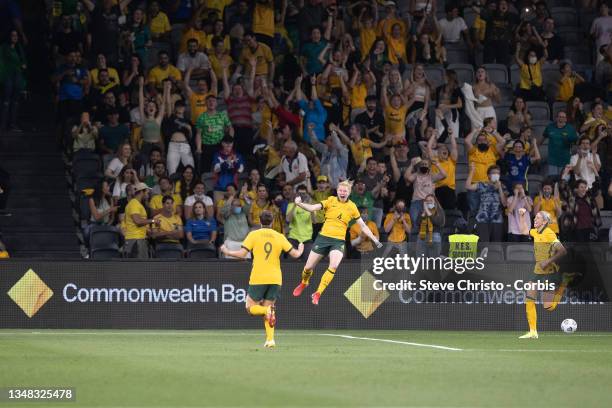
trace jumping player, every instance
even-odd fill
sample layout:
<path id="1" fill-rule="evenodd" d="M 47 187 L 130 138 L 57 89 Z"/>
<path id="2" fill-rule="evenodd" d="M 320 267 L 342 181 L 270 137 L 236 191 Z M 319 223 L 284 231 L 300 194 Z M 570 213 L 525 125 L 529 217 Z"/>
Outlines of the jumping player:
<path id="1" fill-rule="evenodd" d="M 280 266 L 280 257 L 283 252 L 288 252 L 291 257 L 298 258 L 302 255 L 304 247 L 301 242 L 297 249 L 293 248 L 285 236 L 271 229 L 274 217 L 270 211 L 263 211 L 260 216 L 261 229 L 250 232 L 242 243 L 242 248 L 238 250 L 229 250 L 223 244 L 220 249 L 224 255 L 245 259 L 249 252 L 253 252 L 253 264 L 250 276 L 246 305 L 247 312 L 254 316 L 264 316 L 264 323 L 266 334 L 265 348 L 275 348 L 274 329 L 276 321 L 275 308 L 275 302 L 279 295 L 282 283 L 282 274 Z"/>
<path id="2" fill-rule="evenodd" d="M 343 258 L 346 231 L 350 222 L 356 220 L 362 230 L 379 249 L 383 246 L 360 217 L 360 213 L 356 205 L 348 199 L 351 192 L 352 183 L 344 180 L 337 185 L 337 196 L 332 196 L 316 204 L 303 203 L 298 195 L 295 199 L 295 204 L 307 211 L 311 212 L 323 209 L 325 220 L 322 228 L 313 245 L 302 274 L 302 281 L 293 291 L 293 296 L 299 296 L 308 285 L 314 269 L 320 260 L 329 254 L 329 265 L 322 277 L 316 292 L 312 294 L 312 304 L 318 305 L 320 297 L 332 280 L 337 269 Z"/>
<path id="3" fill-rule="evenodd" d="M 533 237 L 534 241 L 535 266 L 533 274 L 531 278 L 531 282 L 543 282 L 554 283 L 555 287 L 555 291 L 542 291 L 542 297 L 544 309 L 548 311 L 553 311 L 556 307 L 560 299 L 564 287 L 567 283 L 562 281 L 559 269 L 558 261 L 566 254 L 566 250 L 550 227 L 551 221 L 551 215 L 544 211 L 538 212 L 534 218 L 534 227 L 530 231 L 527 222 L 527 212 L 523 207 L 519 211 L 519 222 L 521 233 L 525 235 L 528 233 Z M 537 316 L 535 304 L 537 294 L 537 290 L 531 290 L 526 292 L 526 312 L 529 328 L 529 332 L 519 338 L 524 339 L 538 339 L 537 326 Z"/>

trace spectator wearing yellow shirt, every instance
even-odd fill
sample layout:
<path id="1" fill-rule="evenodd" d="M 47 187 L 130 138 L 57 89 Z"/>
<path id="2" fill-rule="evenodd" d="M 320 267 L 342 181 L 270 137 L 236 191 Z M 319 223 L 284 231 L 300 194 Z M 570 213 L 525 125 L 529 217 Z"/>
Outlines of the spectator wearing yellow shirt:
<path id="1" fill-rule="evenodd" d="M 383 110 L 385 122 L 385 131 L 387 135 L 389 135 L 394 143 L 404 140 L 406 136 L 406 129 L 405 122 L 407 113 L 409 109 L 413 104 L 413 100 L 407 101 L 401 93 L 394 94 L 389 100 L 388 93 L 389 80 L 386 76 L 383 80 L 381 95 L 381 103 Z"/>
<path id="2" fill-rule="evenodd" d="M 495 132 L 494 137 L 498 140 L 495 146 L 490 139 L 490 134 L 483 130 L 474 129 L 464 140 L 465 148 L 467 152 L 469 165 L 474 167 L 474 171 L 472 177 L 472 183 L 476 184 L 481 183 L 485 183 L 489 182 L 488 169 L 495 165 L 498 159 L 504 155 L 505 144 L 502 138 Z M 468 191 L 467 195 L 470 209 L 473 212 L 477 211 L 480 205 L 480 194 L 474 191 Z M 476 145 L 473 144 L 474 135 L 477 135 L 476 140 Z"/>
<path id="3" fill-rule="evenodd" d="M 271 48 L 273 44 L 275 27 L 274 12 L 274 0 L 256 0 L 253 10 L 253 17 L 252 30 L 256 35 L 258 41 L 265 44 Z"/>
<path id="4" fill-rule="evenodd" d="M 361 227 L 357 222 L 350 227 L 349 231 L 351 246 L 362 256 L 374 251 L 374 245 L 372 241 L 363 231 Z M 379 240 L 380 234 L 375 223 L 369 219 L 368 208 L 364 206 L 358 208 L 362 218 L 370 230 Z"/>
<path id="5" fill-rule="evenodd" d="M 147 212 L 143 204 L 148 196 L 149 188 L 146 184 L 140 182 L 134 186 L 134 197 L 130 200 L 125 209 L 125 213 L 122 228 L 125 238 L 124 253 L 124 257 L 144 259 L 149 257 L 149 250 L 147 240 L 147 227 L 157 222 L 155 220 L 147 218 Z"/>
<path id="6" fill-rule="evenodd" d="M 148 19 L 149 21 L 149 27 L 153 40 L 159 42 L 166 41 L 170 40 L 171 29 L 172 30 L 167 14 L 161 11 L 158 1 L 154 1 L 150 3 Z"/>
<path id="7" fill-rule="evenodd" d="M 412 223 L 409 215 L 406 211 L 405 203 L 403 199 L 397 199 L 393 208 L 386 216 L 383 223 L 384 232 L 388 234 L 387 240 L 388 242 L 384 257 L 391 249 L 395 249 L 402 253 L 406 253 L 406 242 L 409 234 L 412 228 Z"/>
<path id="8" fill-rule="evenodd" d="M 386 37 L 386 42 L 388 47 L 388 51 L 389 59 L 391 63 L 396 65 L 402 63 L 406 64 L 408 61 L 406 50 L 407 47 L 406 38 L 402 31 L 402 26 L 398 23 L 394 23 L 391 28 L 390 36 Z"/>
<path id="9" fill-rule="evenodd" d="M 147 79 L 147 83 L 153 84 L 156 88 L 160 90 L 162 89 L 163 81 L 168 78 L 174 81 L 179 81 L 183 78 L 180 72 L 174 65 L 170 64 L 170 58 L 168 52 L 164 50 L 160 50 L 158 54 L 158 65 L 152 68 L 149 72 Z"/>
<path id="10" fill-rule="evenodd" d="M 558 219 L 562 214 L 562 206 L 561 201 L 559 198 L 559 192 L 556 184 L 553 188 L 553 182 L 550 180 L 546 180 L 542 183 L 541 190 L 534 200 L 534 213 L 538 213 L 541 211 L 546 211 L 551 217 L 551 223 L 547 226 L 558 235 L 559 231 Z"/>
<path id="11" fill-rule="evenodd" d="M 271 228 L 280 233 L 283 233 L 283 222 L 280 210 L 269 198 L 268 190 L 264 184 L 260 183 L 257 187 L 257 199 L 252 203 L 247 217 L 251 228 L 256 228 L 260 223 L 259 218 L 262 212 L 266 210 L 272 212 L 274 220 Z"/>
<path id="12" fill-rule="evenodd" d="M 369 55 L 370 51 L 376 40 L 377 36 L 375 26 L 378 19 L 378 5 L 373 5 L 372 9 L 373 15 L 367 14 L 368 8 L 366 7 L 362 7 L 358 21 L 358 28 L 360 44 L 360 52 L 363 60 Z"/>
<path id="13" fill-rule="evenodd" d="M 120 84 L 119 76 L 116 69 L 107 65 L 107 60 L 105 54 L 98 54 L 96 61 L 96 67 L 89 71 L 89 77 L 91 81 L 91 85 L 94 87 L 98 87 L 99 83 L 98 76 L 100 70 L 104 70 L 108 71 L 110 81 L 118 85 Z"/>
<path id="14" fill-rule="evenodd" d="M 213 44 L 213 39 L 216 37 L 223 39 L 223 48 L 225 52 L 229 53 L 231 50 L 230 35 L 224 34 L 225 28 L 223 20 L 219 19 L 213 23 L 213 29 L 211 33 L 206 35 L 206 39 L 203 45 L 209 55 L 213 52 L 214 45 Z"/>
<path id="15" fill-rule="evenodd" d="M 191 88 L 190 81 L 192 73 L 190 68 L 185 75 L 184 84 L 184 90 L 190 105 L 191 119 L 192 123 L 195 123 L 201 114 L 207 111 L 207 107 L 206 100 L 210 95 L 217 96 L 217 77 L 212 69 L 210 70 L 211 84 L 209 88 L 208 83 L 203 77 L 197 80 L 195 89 Z"/>
<path id="16" fill-rule="evenodd" d="M 165 196 L 169 196 L 173 198 L 174 209 L 174 213 L 178 214 L 182 214 L 182 199 L 180 195 L 181 194 L 173 193 L 174 186 L 170 180 L 167 176 L 160 177 L 158 182 L 160 191 L 160 193 L 153 196 L 150 201 L 149 206 L 152 215 L 155 216 L 161 213 L 163 209 L 163 199 Z"/>
<path id="17" fill-rule="evenodd" d="M 520 72 L 519 95 L 526 101 L 543 101 L 545 98 L 545 94 L 543 89 L 542 70 L 542 66 L 546 60 L 548 55 L 545 46 L 544 49 L 543 56 L 538 58 L 536 51 L 532 49 L 527 53 L 526 61 L 522 60 L 519 55 L 520 51 L 520 42 L 516 44 L 515 60 L 520 68 Z M 537 34 L 537 30 L 532 30 L 541 43 L 541 38 Z"/>
<path id="18" fill-rule="evenodd" d="M 156 245 L 161 244 L 174 244 L 182 250 L 182 246 L 179 241 L 184 238 L 183 222 L 180 216 L 174 212 L 174 199 L 170 196 L 163 196 L 162 201 L 163 207 L 161 212 L 153 218 L 155 222 L 152 226 L 150 235 L 155 241 Z"/>
<path id="19" fill-rule="evenodd" d="M 275 68 L 273 56 L 270 47 L 263 43 L 259 43 L 255 35 L 251 32 L 246 32 L 243 38 L 245 45 L 241 54 L 240 62 L 244 67 L 244 72 L 249 73 L 252 69 L 250 61 L 256 58 L 256 65 L 255 74 L 258 75 L 268 76 L 271 81 L 273 80 Z"/>
<path id="20" fill-rule="evenodd" d="M 575 86 L 585 82 L 584 78 L 572 70 L 572 66 L 570 62 L 563 62 L 560 67 L 561 77 L 558 82 L 559 87 L 556 99 L 558 101 L 568 102 L 571 97 L 574 96 Z"/>
<path id="21" fill-rule="evenodd" d="M 214 71 L 217 78 L 222 77 L 224 68 L 225 65 L 231 75 L 230 68 L 234 61 L 225 47 L 225 43 L 223 38 L 217 36 L 212 38 L 212 52 L 208 54 L 212 70 Z"/>
<path id="22" fill-rule="evenodd" d="M 218 14 L 217 15 L 218 18 L 222 18 L 224 13 L 225 8 L 232 3 L 233 0 L 208 0 L 204 2 L 201 2 L 206 5 L 206 7 L 209 11 L 213 11 Z"/>
<path id="23" fill-rule="evenodd" d="M 456 165 L 458 157 L 458 153 L 456 136 L 449 127 L 450 149 L 446 144 L 438 143 L 436 149 L 433 148 L 436 141 L 436 137 L 431 137 L 428 142 L 427 149 L 429 157 L 432 161 L 437 161 L 437 166 L 432 166 L 432 174 L 438 173 L 439 166 L 446 174 L 445 178 L 435 183 L 435 195 L 442 208 L 447 209 L 456 209 L 456 176 Z"/>
<path id="24" fill-rule="evenodd" d="M 365 170 L 365 166 L 367 159 L 373 156 L 372 148 L 379 149 L 387 145 L 389 139 L 389 135 L 380 142 L 376 143 L 366 137 L 366 133 L 364 127 L 358 124 L 353 124 L 349 129 L 349 137 L 340 129 L 335 124 L 330 124 L 330 131 L 336 131 L 341 140 L 345 145 L 349 146 L 356 166 L 359 168 L 358 172 L 362 172 Z"/>
<path id="25" fill-rule="evenodd" d="M 394 24 L 399 24 L 401 31 L 401 36 L 405 38 L 408 31 L 407 28 L 406 22 L 399 17 L 396 12 L 396 6 L 395 2 L 391 1 L 387 1 L 385 4 L 385 17 L 378 22 L 377 29 L 377 35 L 380 37 L 387 38 L 391 36 L 392 28 Z"/>
<path id="26" fill-rule="evenodd" d="M 196 11 L 191 21 L 187 25 L 185 30 L 182 34 L 180 41 L 179 48 L 179 53 L 183 53 L 187 52 L 188 45 L 188 41 L 192 39 L 197 40 L 201 50 L 203 50 L 207 37 L 205 33 L 202 28 L 202 19 L 198 16 L 200 15 L 198 11 Z"/>
<path id="27" fill-rule="evenodd" d="M 607 127 L 607 121 L 604 115 L 604 111 L 602 103 L 595 103 L 592 105 L 591 112 L 587 116 L 585 121 L 579 129 L 580 133 L 585 133 L 592 142 L 596 139 L 596 131 L 599 126 L 603 125 Z"/>

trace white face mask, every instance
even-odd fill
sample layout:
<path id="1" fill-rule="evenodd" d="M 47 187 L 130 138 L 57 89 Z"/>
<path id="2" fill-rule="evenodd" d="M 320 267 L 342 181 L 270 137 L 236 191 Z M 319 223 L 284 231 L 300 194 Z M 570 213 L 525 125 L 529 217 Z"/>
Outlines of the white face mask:
<path id="1" fill-rule="evenodd" d="M 500 175 L 496 173 L 495 174 L 491 174 L 490 178 L 491 182 L 492 182 L 496 183 L 495 182 L 499 181 L 500 177 Z"/>
<path id="2" fill-rule="evenodd" d="M 537 63 L 537 57 L 529 57 L 529 63 L 533 65 Z"/>
<path id="3" fill-rule="evenodd" d="M 426 203 L 426 207 L 431 210 L 435 208 L 435 203 Z"/>

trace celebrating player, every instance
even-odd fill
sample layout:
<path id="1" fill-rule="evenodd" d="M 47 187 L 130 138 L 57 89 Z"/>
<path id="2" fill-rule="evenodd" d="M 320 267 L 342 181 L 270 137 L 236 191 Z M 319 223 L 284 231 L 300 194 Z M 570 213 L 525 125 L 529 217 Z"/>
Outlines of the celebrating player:
<path id="1" fill-rule="evenodd" d="M 261 229 L 250 232 L 242 243 L 242 248 L 238 250 L 229 250 L 223 245 L 220 249 L 224 255 L 245 259 L 249 252 L 253 252 L 253 265 L 250 277 L 246 305 L 247 312 L 254 316 L 264 316 L 264 323 L 266 334 L 265 348 L 275 348 L 274 327 L 276 322 L 275 307 L 275 302 L 278 297 L 282 283 L 282 275 L 279 258 L 283 251 L 288 252 L 291 257 L 298 258 L 302 255 L 304 247 L 301 242 L 296 250 L 285 236 L 271 229 L 274 217 L 270 211 L 263 211 L 260 216 Z"/>
<path id="2" fill-rule="evenodd" d="M 566 254 L 566 250 L 562 244 L 558 240 L 556 235 L 549 226 L 552 220 L 550 214 L 544 211 L 538 212 L 534 218 L 534 227 L 530 231 L 527 222 L 527 212 L 523 207 L 519 211 L 519 222 L 521 233 L 525 235 L 528 233 L 533 237 L 534 241 L 535 266 L 533 274 L 531 278 L 531 282 L 547 282 L 550 284 L 554 283 L 557 291 L 543 291 L 542 294 L 543 305 L 546 310 L 553 311 L 556 307 L 559 301 L 563 288 L 559 271 L 558 260 Z M 529 332 L 519 338 L 524 339 L 538 339 L 537 326 L 537 315 L 535 305 L 537 290 L 529 290 L 526 294 L 526 311 L 529 328 Z"/>
<path id="3" fill-rule="evenodd" d="M 361 218 L 356 205 L 348 199 L 351 192 L 352 183 L 344 180 L 337 185 L 337 196 L 332 196 L 316 204 L 307 204 L 302 202 L 300 196 L 295 197 L 295 204 L 307 211 L 311 212 L 323 209 L 325 220 L 322 228 L 313 245 L 302 274 L 302 281 L 293 291 L 293 296 L 300 296 L 303 291 L 308 284 L 315 268 L 319 261 L 329 254 L 329 265 L 322 277 L 317 291 L 312 294 L 312 303 L 317 306 L 321 295 L 333 279 L 336 271 L 343 257 L 345 237 L 348 226 L 351 221 L 356 220 L 363 231 L 379 249 L 383 246 Z"/>

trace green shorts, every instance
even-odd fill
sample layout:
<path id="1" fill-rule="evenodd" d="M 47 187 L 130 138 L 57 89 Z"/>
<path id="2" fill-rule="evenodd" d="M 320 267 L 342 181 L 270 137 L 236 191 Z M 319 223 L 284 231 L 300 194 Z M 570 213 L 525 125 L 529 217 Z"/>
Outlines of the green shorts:
<path id="1" fill-rule="evenodd" d="M 256 301 L 268 300 L 272 301 L 277 300 L 280 296 L 281 285 L 275 284 L 256 284 L 254 285 L 249 285 L 247 292 L 250 298 Z"/>
<path id="2" fill-rule="evenodd" d="M 311 251 L 324 256 L 328 255 L 330 251 L 335 250 L 339 251 L 344 252 L 345 248 L 345 241 L 334 238 L 327 237 L 319 234 L 315 240 Z"/>
<path id="3" fill-rule="evenodd" d="M 549 284 L 554 284 L 557 289 L 562 282 L 562 277 L 560 272 L 556 272 L 548 274 L 537 274 L 534 272 L 532 272 L 529 279 L 530 282 L 540 282 L 545 283 L 547 280 Z"/>

